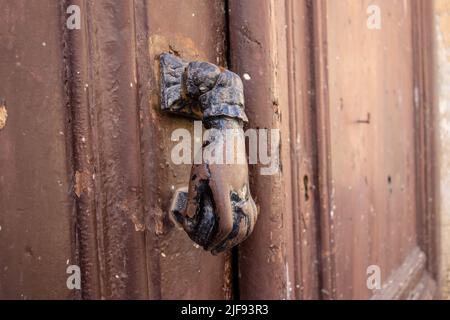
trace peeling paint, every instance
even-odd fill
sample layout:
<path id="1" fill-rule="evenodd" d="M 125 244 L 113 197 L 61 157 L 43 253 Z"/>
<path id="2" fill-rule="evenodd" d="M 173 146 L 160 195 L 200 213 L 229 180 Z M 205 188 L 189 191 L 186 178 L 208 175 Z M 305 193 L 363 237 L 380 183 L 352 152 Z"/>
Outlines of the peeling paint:
<path id="1" fill-rule="evenodd" d="M 6 104 L 4 100 L 0 98 L 0 130 L 2 130 L 6 125 L 7 118 L 8 116 L 6 106 Z"/>
<path id="2" fill-rule="evenodd" d="M 74 191 L 78 198 L 80 198 L 82 190 L 81 175 L 81 174 L 78 170 L 75 174 L 75 184 Z"/>
<path id="3" fill-rule="evenodd" d="M 78 198 L 80 198 L 83 192 L 89 191 L 88 185 L 89 173 L 85 172 L 76 171 L 75 174 L 75 180 L 74 191 Z"/>

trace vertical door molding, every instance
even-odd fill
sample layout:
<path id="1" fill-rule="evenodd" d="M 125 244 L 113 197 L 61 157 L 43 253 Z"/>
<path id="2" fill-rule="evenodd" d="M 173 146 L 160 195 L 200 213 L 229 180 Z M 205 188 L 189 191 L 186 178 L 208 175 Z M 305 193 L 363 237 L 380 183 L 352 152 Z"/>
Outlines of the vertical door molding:
<path id="1" fill-rule="evenodd" d="M 334 214 L 332 172 L 332 167 L 331 162 L 332 156 L 330 144 L 330 124 L 328 82 L 328 63 L 327 24 L 326 20 L 327 14 L 327 5 L 326 0 L 310 0 L 309 3 L 312 11 L 311 18 L 313 27 L 312 31 L 314 54 L 313 52 L 314 80 L 314 91 L 316 115 L 317 159 L 318 192 L 319 204 L 320 242 L 321 273 L 320 296 L 324 299 L 336 299 L 336 269 L 335 265 L 336 243 L 334 235 Z"/>
<path id="2" fill-rule="evenodd" d="M 140 299 L 149 297 L 146 267 L 145 226 L 143 206 L 142 166 L 140 152 L 140 144 L 139 111 L 137 107 L 136 47 L 135 40 L 134 2 L 99 1 L 93 2 L 79 0 L 69 3 L 79 5 L 81 9 L 82 25 L 80 30 L 66 31 L 65 51 L 69 58 L 69 69 L 66 74 L 70 90 L 70 107 L 72 111 L 72 122 L 74 157 L 74 192 L 77 199 L 77 219 L 82 277 L 82 298 L 105 299 L 119 299 L 123 298 Z"/>
<path id="3" fill-rule="evenodd" d="M 251 188 L 260 209 L 258 221 L 252 236 L 239 247 L 239 275 L 240 297 L 244 299 L 310 299 L 318 297 L 318 270 L 320 265 L 317 255 L 317 197 L 314 120 L 311 71 L 310 66 L 311 44 L 309 36 L 311 20 L 307 1 L 241 1 L 229 0 L 230 68 L 244 78 L 246 105 L 250 128 L 279 129 L 281 137 L 280 160 L 280 171 L 274 175 L 265 176 L 259 171 L 267 165 L 258 164 L 251 167 Z"/>
<path id="4" fill-rule="evenodd" d="M 424 0 L 412 0 L 412 14 L 413 24 L 412 35 L 414 47 L 414 92 L 415 122 L 416 182 L 417 229 L 419 246 L 427 256 L 426 269 L 435 280 L 438 276 L 439 238 L 439 218 L 437 211 L 439 181 L 436 177 L 437 168 L 436 145 L 437 134 L 436 127 L 435 87 L 434 66 L 435 59 L 433 2 Z"/>

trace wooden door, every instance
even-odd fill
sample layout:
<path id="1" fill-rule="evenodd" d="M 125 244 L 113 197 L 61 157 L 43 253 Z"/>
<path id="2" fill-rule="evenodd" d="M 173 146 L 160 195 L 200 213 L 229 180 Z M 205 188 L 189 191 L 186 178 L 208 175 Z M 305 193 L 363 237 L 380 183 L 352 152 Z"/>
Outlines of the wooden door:
<path id="1" fill-rule="evenodd" d="M 232 67 L 242 73 L 247 72 L 254 76 L 248 85 L 247 105 L 252 125 L 262 127 L 273 126 L 282 128 L 281 175 L 269 178 L 253 175 L 253 182 L 261 207 L 261 216 L 253 237 L 239 248 L 240 290 L 241 298 L 308 299 L 312 298 L 335 299 L 395 299 L 432 297 L 434 293 L 435 259 L 433 198 L 432 121 L 432 89 L 430 42 L 431 19 L 429 3 L 425 1 L 320 1 L 267 1 L 262 5 L 257 1 L 231 1 L 231 47 Z M 373 14 L 374 7 L 380 11 L 381 29 L 369 29 L 368 20 Z M 374 267 L 380 271 L 380 290 L 367 284 Z M 253 11 L 258 2 L 261 10 Z"/>
<path id="2" fill-rule="evenodd" d="M 323 20 L 324 38 L 328 45 L 325 55 L 328 78 L 323 83 L 327 87 L 324 117 L 328 124 L 326 131 L 328 159 L 324 159 L 328 170 L 326 180 L 330 192 L 327 197 L 328 211 L 321 214 L 328 221 L 327 242 L 324 246 L 330 248 L 330 259 L 325 265 L 329 280 L 325 285 L 330 298 L 366 299 L 370 297 L 388 299 L 431 297 L 434 291 L 434 284 L 426 268 L 427 257 L 421 246 L 417 220 L 428 213 L 418 206 L 417 199 L 421 197 L 422 187 L 417 185 L 421 172 L 417 170 L 421 158 L 416 156 L 417 145 L 416 132 L 419 128 L 416 119 L 422 108 L 427 108 L 422 103 L 419 83 L 416 74 L 420 72 L 420 62 L 415 54 L 422 47 L 415 47 L 421 29 L 413 27 L 427 11 L 424 4 L 413 1 L 364 1 L 345 3 L 328 0 L 324 5 L 327 13 L 334 13 Z M 367 270 L 372 265 L 380 269 L 383 285 L 381 290 L 372 291 L 366 286 Z M 380 29 L 370 29 L 365 26 L 370 11 L 360 10 L 374 5 L 380 9 L 381 16 Z"/>
<path id="3" fill-rule="evenodd" d="M 5 99 L 8 117 L 0 135 L 0 298 L 37 299 L 41 298 L 108 299 L 384 299 L 427 298 L 435 296 L 436 258 L 433 179 L 432 100 L 431 10 L 429 0 L 171 0 L 21 1 L 0 0 L 0 52 L 0 97 Z M 183 127 L 193 133 L 193 121 L 161 113 L 158 57 L 161 52 L 171 52 L 187 60 L 205 60 L 230 69 L 243 77 L 249 128 L 280 129 L 279 169 L 274 175 L 260 175 L 261 164 L 250 166 L 251 190 L 261 213 L 252 236 L 233 250 L 215 257 L 197 246 L 169 220 L 168 209 L 173 191 L 188 181 L 190 166 L 171 163 L 172 131 Z M 81 289 L 67 288 L 67 267 L 73 265 L 81 267 Z M 80 29 L 66 28 L 71 4 L 80 7 Z M 372 290 L 367 284 L 373 265 L 380 270 L 381 288 Z M 367 28 L 372 6 L 380 9 L 380 29 Z"/>
<path id="4" fill-rule="evenodd" d="M 165 213 L 174 187 L 187 182 L 190 166 L 176 166 L 170 163 L 171 133 L 174 128 L 192 128 L 192 121 L 170 117 L 160 113 L 158 55 L 164 51 L 177 53 L 187 59 L 208 60 L 224 67 L 226 63 L 226 34 L 225 3 L 221 1 L 56 1 L 48 0 L 37 2 L 1 0 L 0 5 L 1 20 L 8 26 L 1 29 L 1 52 L 0 73 L 2 77 L 0 95 L 7 101 L 8 121 L 0 137 L 1 185 L 0 198 L 0 271 L 0 296 L 4 298 L 94 298 L 172 299 L 179 298 L 204 299 L 225 299 L 231 296 L 231 262 L 229 254 L 214 257 L 193 244 L 183 232 L 175 228 Z M 67 265 L 78 265 L 82 272 L 81 290 L 70 291 L 66 285 Z M 72 5 L 78 6 L 81 14 L 80 29 L 68 29 L 65 23 L 73 12 L 67 9 Z"/>

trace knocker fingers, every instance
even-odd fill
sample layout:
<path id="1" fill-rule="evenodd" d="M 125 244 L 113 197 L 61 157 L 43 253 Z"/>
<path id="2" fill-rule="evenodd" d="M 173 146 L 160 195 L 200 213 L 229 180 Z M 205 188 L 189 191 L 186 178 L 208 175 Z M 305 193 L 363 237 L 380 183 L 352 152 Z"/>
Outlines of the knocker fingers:
<path id="1" fill-rule="evenodd" d="M 177 191 L 177 198 L 179 203 L 173 207 L 182 209 L 172 210 L 175 219 L 183 228 L 191 239 L 206 250 L 210 250 L 214 255 L 232 248 L 242 242 L 251 234 L 257 219 L 257 208 L 250 194 L 246 193 L 247 187 L 242 188 L 244 192 L 227 191 L 218 193 L 213 191 L 215 188 L 214 183 L 211 189 L 209 177 L 209 169 L 207 165 L 202 165 L 198 166 L 194 166 L 191 173 L 191 182 L 189 188 L 189 194 L 186 188 L 182 190 Z"/>
<path id="2" fill-rule="evenodd" d="M 233 224 L 231 230 L 225 238 L 211 249 L 212 253 L 215 254 L 228 250 L 242 242 L 250 235 L 253 230 L 257 217 L 257 209 L 254 201 L 249 194 L 246 199 L 239 199 L 236 192 L 230 192 L 230 202 L 232 205 Z"/>

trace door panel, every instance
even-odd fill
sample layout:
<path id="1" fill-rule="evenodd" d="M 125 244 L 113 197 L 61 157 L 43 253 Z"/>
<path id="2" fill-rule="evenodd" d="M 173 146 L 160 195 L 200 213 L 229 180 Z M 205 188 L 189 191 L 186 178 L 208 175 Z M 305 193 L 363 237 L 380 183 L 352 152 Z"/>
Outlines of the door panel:
<path id="1" fill-rule="evenodd" d="M 8 116 L 5 127 L 0 130 L 0 298 L 21 299 L 72 298 L 77 296 L 77 292 L 66 290 L 67 265 L 77 263 L 75 251 L 76 240 L 74 207 L 75 203 L 71 191 L 74 177 L 66 173 L 73 171 L 70 159 L 70 133 L 67 129 L 68 117 L 63 75 L 64 66 L 63 55 L 60 49 L 59 18 L 60 4 L 56 2 L 0 1 L 0 7 L 2 26 L 0 30 L 0 96 L 5 99 Z M 35 19 L 38 15 L 46 20 Z"/>
<path id="2" fill-rule="evenodd" d="M 158 238 L 159 254 L 150 261 L 151 266 L 159 263 L 161 299 L 222 299 L 231 297 L 231 262 L 229 254 L 212 255 L 193 243 L 183 230 L 176 228 L 167 216 L 173 190 L 186 185 L 189 179 L 191 165 L 175 165 L 171 160 L 171 149 L 177 143 L 171 141 L 171 133 L 178 128 L 187 128 L 193 135 L 193 121 L 160 112 L 159 87 L 159 54 L 166 52 L 176 53 L 186 60 L 202 60 L 211 62 L 222 66 L 226 65 L 225 3 L 221 1 L 201 1 L 197 0 L 181 1 L 146 1 L 146 20 L 148 24 L 149 52 L 139 59 L 149 60 L 150 88 L 150 101 L 148 119 L 151 123 L 152 138 L 148 147 L 154 150 L 153 157 L 147 160 L 149 179 L 153 180 L 154 187 L 150 196 L 153 210 L 148 213 L 155 218 L 155 232 L 149 236 Z"/>
<path id="3" fill-rule="evenodd" d="M 83 143 L 83 131 L 91 134 L 90 149 L 80 148 L 78 157 L 84 183 L 92 186 L 92 192 L 82 187 L 79 203 L 87 202 L 85 208 L 80 210 L 80 231 L 87 237 L 81 238 L 81 262 L 85 270 L 93 268 L 97 275 L 85 279 L 83 295 L 87 298 L 104 298 L 222 299 L 230 296 L 229 274 L 231 270 L 226 255 L 214 257 L 194 245 L 183 232 L 175 228 L 167 214 L 172 191 L 188 182 L 190 166 L 174 166 L 170 159 L 172 130 L 185 127 L 192 132 L 192 121 L 162 114 L 160 110 L 158 55 L 164 51 L 172 51 L 187 59 L 195 58 L 209 60 L 220 64 L 224 64 L 224 8 L 222 2 L 186 1 L 181 4 L 176 1 L 124 1 L 119 4 L 113 1 L 96 1 L 95 3 L 80 1 L 83 10 L 85 31 L 78 40 L 77 34 L 69 34 L 75 42 L 72 70 L 78 70 L 78 62 L 83 63 L 84 71 L 91 89 L 81 92 L 82 96 L 87 94 L 87 105 L 83 107 L 84 99 L 76 99 L 75 118 L 79 144 Z M 92 221 L 86 218 L 93 209 L 96 218 Z M 81 160 L 90 156 L 95 160 L 87 163 Z M 81 78 L 71 85 L 80 87 Z M 98 172 L 94 181 L 91 172 Z"/>
<path id="4" fill-rule="evenodd" d="M 425 267 L 425 258 L 418 248 L 416 217 L 415 109 L 414 66 L 412 27 L 412 1 L 354 1 L 345 3 L 330 0 L 326 2 L 326 11 L 333 14 L 326 17 L 328 77 L 329 151 L 331 200 L 329 213 L 331 246 L 333 250 L 334 276 L 334 286 L 329 297 L 338 298 L 363 299 L 371 297 L 372 292 L 366 287 L 367 267 L 374 265 L 380 268 L 382 281 L 389 287 L 389 281 L 401 285 L 395 278 L 405 274 L 397 271 L 413 268 L 411 264 L 420 263 L 419 270 Z M 365 9 L 374 4 L 381 9 L 381 30 L 371 30 L 366 27 L 368 15 Z M 417 270 L 418 279 L 410 280 L 415 286 L 423 273 Z"/>
<path id="5" fill-rule="evenodd" d="M 417 111 L 426 107 L 417 101 L 423 89 L 416 79 L 419 65 L 424 62 L 416 55 L 422 50 L 416 47 L 419 40 L 413 29 L 413 19 L 418 17 L 415 5 L 425 6 L 425 2 L 405 1 L 294 1 L 257 3 L 260 9 L 257 13 L 252 10 L 256 2 L 230 1 L 231 68 L 241 74 L 248 73 L 252 79 L 246 83 L 246 101 L 251 126 L 281 128 L 281 171 L 279 176 L 269 177 L 260 176 L 256 165 L 252 175 L 252 187 L 261 206 L 261 215 L 253 235 L 239 247 L 240 288 L 241 298 L 312 298 L 320 296 L 325 299 L 409 298 L 433 296 L 434 284 L 426 267 L 428 257 L 421 251 L 422 243 L 419 238 L 416 217 L 423 218 L 427 213 L 416 210 L 417 189 L 416 182 L 423 174 L 417 174 L 416 151 L 420 148 L 416 139 Z M 367 26 L 369 4 L 381 8 L 382 30 L 369 30 Z M 367 285 L 369 266 L 377 266 L 381 271 L 382 290 L 370 290 Z M 319 269 L 320 277 L 314 272 Z"/>

